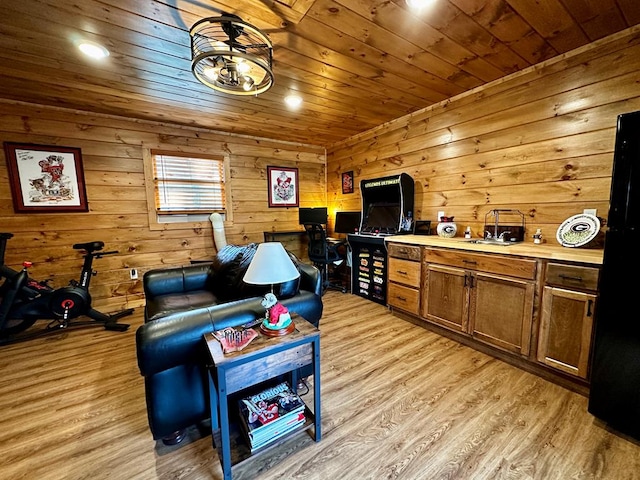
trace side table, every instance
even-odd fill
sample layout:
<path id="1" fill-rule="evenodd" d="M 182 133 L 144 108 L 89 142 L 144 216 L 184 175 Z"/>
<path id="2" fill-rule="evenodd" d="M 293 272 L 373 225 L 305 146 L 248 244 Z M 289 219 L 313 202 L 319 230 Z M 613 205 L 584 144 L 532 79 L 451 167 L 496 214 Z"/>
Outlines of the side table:
<path id="1" fill-rule="evenodd" d="M 204 336 L 212 364 L 209 370 L 209 386 L 213 448 L 217 450 L 222 466 L 224 480 L 232 480 L 232 467 L 255 455 L 262 453 L 261 451 L 251 454 L 249 447 L 241 448 L 242 441 L 236 441 L 238 448 L 232 448 L 229 412 L 229 395 L 280 375 L 290 373 L 293 390 L 297 387 L 297 369 L 308 364 L 313 365 L 314 403 L 313 413 L 307 408 L 305 412 L 307 420 L 303 428 L 283 437 L 269 446 L 265 450 L 300 432 L 307 431 L 313 426 L 313 439 L 318 443 L 321 439 L 320 365 L 320 331 L 300 316 L 292 315 L 296 327 L 293 333 L 280 337 L 268 337 L 262 334 L 241 351 L 224 354 L 221 346 L 211 332 Z"/>

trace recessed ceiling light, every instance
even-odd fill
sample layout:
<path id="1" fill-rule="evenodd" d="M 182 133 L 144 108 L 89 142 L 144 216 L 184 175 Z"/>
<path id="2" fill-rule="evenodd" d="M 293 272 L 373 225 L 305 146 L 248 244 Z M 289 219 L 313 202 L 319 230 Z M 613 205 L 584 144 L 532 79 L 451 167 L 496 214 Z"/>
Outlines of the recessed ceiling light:
<path id="1" fill-rule="evenodd" d="M 96 59 L 101 59 L 109 56 L 109 51 L 103 46 L 93 42 L 83 41 L 77 45 L 81 52 L 90 57 Z"/>
<path id="2" fill-rule="evenodd" d="M 302 102 L 302 98 L 298 95 L 294 93 L 292 93 L 285 96 L 284 100 L 287 105 L 292 108 L 296 108 L 299 107 Z"/>
<path id="3" fill-rule="evenodd" d="M 407 5 L 411 8 L 413 9 L 420 10 L 436 2 L 434 1 L 436 0 L 406 0 Z"/>

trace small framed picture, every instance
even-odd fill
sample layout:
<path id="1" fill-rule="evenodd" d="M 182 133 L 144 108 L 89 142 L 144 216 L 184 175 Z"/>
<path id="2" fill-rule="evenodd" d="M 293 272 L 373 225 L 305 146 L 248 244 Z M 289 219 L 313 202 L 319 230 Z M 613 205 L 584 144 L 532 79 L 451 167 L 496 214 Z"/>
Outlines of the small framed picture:
<path id="1" fill-rule="evenodd" d="M 348 171 L 350 172 L 346 172 L 342 173 L 342 193 L 345 194 L 349 194 L 354 192 L 353 177 L 353 171 Z"/>
<path id="2" fill-rule="evenodd" d="M 52 146 L 4 142 L 4 147 L 9 176 L 9 180 L 15 212 L 24 213 L 88 212 L 83 166 L 80 149 L 72 147 Z"/>
<path id="3" fill-rule="evenodd" d="M 298 169 L 294 168 L 267 166 L 268 190 L 268 197 L 269 207 L 295 207 L 299 206 Z"/>

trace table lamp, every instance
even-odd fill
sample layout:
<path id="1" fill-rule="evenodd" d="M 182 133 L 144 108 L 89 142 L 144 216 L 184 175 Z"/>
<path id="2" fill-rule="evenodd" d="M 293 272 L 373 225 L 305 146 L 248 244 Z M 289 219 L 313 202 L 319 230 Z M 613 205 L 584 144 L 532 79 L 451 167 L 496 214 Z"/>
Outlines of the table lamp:
<path id="1" fill-rule="evenodd" d="M 279 304 L 273 292 L 273 285 L 293 280 L 300 276 L 299 271 L 280 242 L 266 242 L 259 245 L 243 278 L 244 283 L 271 286 L 271 293 L 266 294 L 262 304 L 266 309 L 265 317 L 260 326 L 261 332 L 268 336 L 279 336 L 294 332 L 295 326 L 286 308 Z"/>

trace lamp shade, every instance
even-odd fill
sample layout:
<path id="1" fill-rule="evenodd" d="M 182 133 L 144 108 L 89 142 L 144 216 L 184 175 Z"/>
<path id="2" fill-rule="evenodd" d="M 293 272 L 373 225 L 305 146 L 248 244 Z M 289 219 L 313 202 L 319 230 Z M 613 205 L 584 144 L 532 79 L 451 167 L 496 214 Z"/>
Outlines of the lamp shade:
<path id="1" fill-rule="evenodd" d="M 271 285 L 285 282 L 296 279 L 300 276 L 299 272 L 281 243 L 279 242 L 266 242 L 258 245 L 256 252 L 243 278 L 244 282 L 249 284 L 264 285 Z"/>

